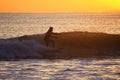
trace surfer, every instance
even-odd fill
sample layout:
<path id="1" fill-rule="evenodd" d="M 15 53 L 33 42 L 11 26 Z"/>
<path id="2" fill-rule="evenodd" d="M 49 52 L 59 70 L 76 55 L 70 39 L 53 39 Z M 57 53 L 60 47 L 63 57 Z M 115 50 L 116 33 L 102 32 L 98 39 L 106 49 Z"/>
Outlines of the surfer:
<path id="1" fill-rule="evenodd" d="M 59 33 L 53 33 L 53 27 L 50 27 L 46 33 L 44 37 L 44 39 L 45 43 L 48 47 L 51 43 L 53 47 L 55 47 L 55 43 L 54 39 L 57 39 L 57 37 L 53 35 L 57 35 Z"/>

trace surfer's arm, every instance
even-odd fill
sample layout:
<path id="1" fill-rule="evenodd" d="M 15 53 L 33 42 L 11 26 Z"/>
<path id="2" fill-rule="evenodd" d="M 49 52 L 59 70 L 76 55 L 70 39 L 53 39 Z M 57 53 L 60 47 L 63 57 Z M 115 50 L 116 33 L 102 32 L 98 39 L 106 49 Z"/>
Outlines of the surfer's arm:
<path id="1" fill-rule="evenodd" d="M 54 35 L 60 35 L 60 33 L 51 33 Z"/>

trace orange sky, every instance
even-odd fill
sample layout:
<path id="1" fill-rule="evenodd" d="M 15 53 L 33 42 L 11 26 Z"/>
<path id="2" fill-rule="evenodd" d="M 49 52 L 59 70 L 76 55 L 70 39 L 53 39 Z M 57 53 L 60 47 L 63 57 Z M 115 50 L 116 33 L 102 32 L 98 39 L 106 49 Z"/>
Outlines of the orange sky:
<path id="1" fill-rule="evenodd" d="M 0 0 L 0 12 L 44 12 L 46 13 L 49 12 L 47 13 L 52 12 L 120 12 L 120 0 Z"/>

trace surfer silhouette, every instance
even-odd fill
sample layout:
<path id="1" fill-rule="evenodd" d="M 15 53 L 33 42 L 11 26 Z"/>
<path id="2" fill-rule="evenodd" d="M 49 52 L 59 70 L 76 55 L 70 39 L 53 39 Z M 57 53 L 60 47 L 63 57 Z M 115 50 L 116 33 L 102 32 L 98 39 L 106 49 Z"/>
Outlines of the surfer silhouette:
<path id="1" fill-rule="evenodd" d="M 51 44 L 54 48 L 55 46 L 55 40 L 53 39 L 57 39 L 57 37 L 53 35 L 57 35 L 59 33 L 54 33 L 53 31 L 53 27 L 49 27 L 49 28 L 44 37 L 45 44 L 48 46 Z"/>

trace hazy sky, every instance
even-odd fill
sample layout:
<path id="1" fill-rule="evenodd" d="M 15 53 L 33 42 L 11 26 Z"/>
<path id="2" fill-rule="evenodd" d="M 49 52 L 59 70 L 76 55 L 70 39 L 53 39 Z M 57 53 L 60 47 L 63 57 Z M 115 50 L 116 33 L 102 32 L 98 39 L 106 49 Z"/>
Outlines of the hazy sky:
<path id="1" fill-rule="evenodd" d="M 0 0 L 0 12 L 46 12 L 44 13 L 49 12 L 47 13 L 52 12 L 120 12 L 120 0 Z"/>

